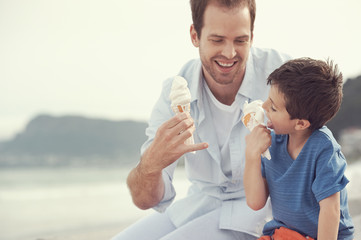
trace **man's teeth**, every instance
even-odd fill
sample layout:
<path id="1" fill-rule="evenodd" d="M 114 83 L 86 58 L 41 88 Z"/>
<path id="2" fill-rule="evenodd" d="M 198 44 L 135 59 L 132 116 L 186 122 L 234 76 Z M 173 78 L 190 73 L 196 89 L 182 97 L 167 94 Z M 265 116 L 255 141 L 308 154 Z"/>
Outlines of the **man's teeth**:
<path id="1" fill-rule="evenodd" d="M 220 66 L 225 67 L 230 67 L 234 65 L 234 62 L 230 63 L 227 63 L 217 62 Z"/>

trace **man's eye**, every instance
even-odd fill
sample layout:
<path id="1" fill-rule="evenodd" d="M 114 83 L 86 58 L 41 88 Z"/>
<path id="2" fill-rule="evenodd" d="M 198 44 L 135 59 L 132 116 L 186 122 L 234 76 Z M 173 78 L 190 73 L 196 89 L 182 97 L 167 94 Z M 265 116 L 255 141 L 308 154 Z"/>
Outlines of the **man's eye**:
<path id="1" fill-rule="evenodd" d="M 222 39 L 213 39 L 210 41 L 217 43 L 221 43 L 222 41 Z"/>
<path id="2" fill-rule="evenodd" d="M 243 38 L 241 39 L 236 39 L 235 43 L 236 42 L 238 44 L 244 44 L 248 43 L 248 39 Z"/>

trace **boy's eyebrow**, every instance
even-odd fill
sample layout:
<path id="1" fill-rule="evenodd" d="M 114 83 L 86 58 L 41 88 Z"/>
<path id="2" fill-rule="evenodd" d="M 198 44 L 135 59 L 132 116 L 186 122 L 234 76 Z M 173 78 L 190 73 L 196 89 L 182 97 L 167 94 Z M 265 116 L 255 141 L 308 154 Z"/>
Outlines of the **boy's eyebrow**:
<path id="1" fill-rule="evenodd" d="M 273 106 L 274 105 L 277 109 L 278 107 L 274 102 L 271 97 L 270 100 Z"/>

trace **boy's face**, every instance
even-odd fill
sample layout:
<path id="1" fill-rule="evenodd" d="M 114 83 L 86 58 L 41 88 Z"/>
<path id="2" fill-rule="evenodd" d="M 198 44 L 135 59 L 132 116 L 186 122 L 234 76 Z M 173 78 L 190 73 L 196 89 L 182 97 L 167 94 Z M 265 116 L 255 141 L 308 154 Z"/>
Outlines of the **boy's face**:
<path id="1" fill-rule="evenodd" d="M 276 134 L 289 134 L 295 131 L 295 127 L 296 125 L 297 119 L 291 120 L 289 114 L 286 109 L 285 102 L 284 94 L 279 91 L 277 85 L 271 85 L 271 86 L 268 98 L 264 103 L 262 107 L 265 109 L 266 115 L 268 119 L 267 126 L 275 131 Z"/>

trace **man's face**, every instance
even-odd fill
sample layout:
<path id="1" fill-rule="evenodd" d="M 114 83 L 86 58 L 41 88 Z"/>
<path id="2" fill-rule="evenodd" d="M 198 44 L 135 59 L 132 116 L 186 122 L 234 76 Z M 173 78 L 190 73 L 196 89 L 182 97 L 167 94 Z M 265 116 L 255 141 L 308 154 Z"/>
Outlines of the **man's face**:
<path id="1" fill-rule="evenodd" d="M 240 7 L 233 9 L 229 9 L 215 5 L 214 3 L 207 6 L 204 15 L 204 27 L 203 25 L 200 40 L 193 27 L 191 27 L 191 36 L 194 46 L 199 47 L 200 58 L 202 62 L 204 75 L 208 84 L 217 83 L 223 85 L 231 84 L 235 82 L 241 82 L 244 76 L 246 64 L 252 42 L 251 21 L 248 7 Z"/>

